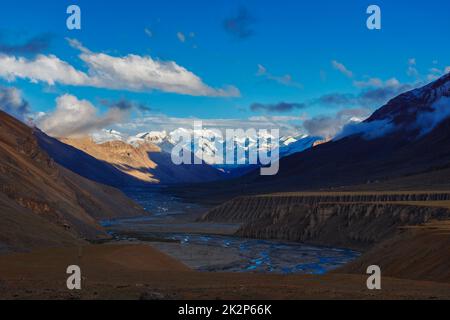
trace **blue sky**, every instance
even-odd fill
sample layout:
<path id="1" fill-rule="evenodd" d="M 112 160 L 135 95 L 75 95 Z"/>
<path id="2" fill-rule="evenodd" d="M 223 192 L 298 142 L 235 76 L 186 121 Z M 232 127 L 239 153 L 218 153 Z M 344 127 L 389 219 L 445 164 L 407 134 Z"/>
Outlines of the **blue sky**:
<path id="1" fill-rule="evenodd" d="M 141 57 L 151 57 L 154 61 L 173 62 L 201 80 L 202 85 L 214 91 L 231 87 L 241 94 L 223 94 L 228 96 L 217 96 L 213 94 L 182 93 L 145 87 L 138 90 L 118 86 L 68 85 L 57 81 L 51 85 L 42 80 L 32 84 L 27 77 L 0 77 L 0 86 L 19 88 L 32 112 L 53 113 L 57 98 L 67 94 L 89 101 L 101 114 L 107 112 L 118 101 L 129 101 L 136 105 L 147 105 L 151 111 L 135 108 L 127 124 L 137 119 L 173 118 L 232 119 L 242 120 L 262 118 L 287 123 L 295 129 L 317 133 L 317 126 L 336 125 L 352 116 L 360 117 L 380 106 L 389 96 L 431 80 L 444 73 L 450 62 L 450 44 L 448 40 L 450 3 L 444 0 L 414 1 L 363 1 L 359 0 L 337 1 L 326 0 L 306 1 L 282 0 L 236 1 L 232 0 L 154 1 L 131 0 L 125 1 L 82 0 L 74 1 L 2 1 L 0 13 L 0 55 L 34 60 L 38 54 L 53 55 L 81 72 L 87 73 L 86 61 L 80 59 L 80 48 L 71 47 L 65 38 L 76 39 L 87 51 L 120 58 L 132 54 Z M 74 2 L 82 9 L 82 31 L 69 31 L 66 27 L 66 7 Z M 371 4 L 378 4 L 382 11 L 382 30 L 371 31 L 366 28 L 366 8 Z M 45 44 L 38 50 L 13 50 L 36 38 L 45 39 Z M 145 124 L 151 131 L 153 125 L 150 121 Z M 127 130 L 124 123 L 120 129 Z"/>

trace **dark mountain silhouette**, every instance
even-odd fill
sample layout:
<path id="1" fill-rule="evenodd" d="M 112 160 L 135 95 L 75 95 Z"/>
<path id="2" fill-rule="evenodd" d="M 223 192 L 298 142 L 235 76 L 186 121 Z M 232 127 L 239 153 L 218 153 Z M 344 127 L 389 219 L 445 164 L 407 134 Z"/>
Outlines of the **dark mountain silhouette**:
<path id="1" fill-rule="evenodd" d="M 418 173 L 430 171 L 445 167 L 450 164 L 450 120 L 442 110 L 437 110 L 436 103 L 444 102 L 439 108 L 447 108 L 450 112 L 450 104 L 444 104 L 448 101 L 442 99 L 450 96 L 450 75 L 446 75 L 440 79 L 424 87 L 403 94 L 393 99 L 377 111 L 366 121 L 358 125 L 361 129 L 356 128 L 356 133 L 280 160 L 280 171 L 278 175 L 271 177 L 264 177 L 254 172 L 243 179 L 247 183 L 255 184 L 258 188 L 276 191 L 283 190 L 317 189 L 370 183 Z M 432 122 L 420 121 L 424 118 L 433 118 Z"/>

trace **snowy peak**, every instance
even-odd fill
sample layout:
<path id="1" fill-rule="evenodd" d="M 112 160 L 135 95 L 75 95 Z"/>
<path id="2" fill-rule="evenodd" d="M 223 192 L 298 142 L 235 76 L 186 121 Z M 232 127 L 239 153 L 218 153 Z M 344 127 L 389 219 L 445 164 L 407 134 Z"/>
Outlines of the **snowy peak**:
<path id="1" fill-rule="evenodd" d="M 312 137 L 305 135 L 297 139 L 292 137 L 288 137 L 285 141 L 281 142 L 280 147 L 280 156 L 281 158 L 297 153 L 304 151 L 317 145 L 318 142 L 324 140 L 320 137 Z"/>
<path id="2" fill-rule="evenodd" d="M 148 142 L 158 144 L 162 143 L 167 137 L 167 132 L 165 131 L 149 131 L 151 132 L 146 132 L 137 134 L 135 138 L 140 139 L 146 142 Z"/>
<path id="3" fill-rule="evenodd" d="M 158 146 L 162 152 L 171 153 L 174 146 L 178 143 L 183 143 L 179 138 L 187 136 L 192 137 L 193 141 L 185 141 L 182 147 L 186 150 L 193 153 L 196 157 L 201 158 L 208 164 L 220 167 L 223 160 L 219 153 L 231 150 L 223 134 L 211 129 L 204 129 L 195 131 L 191 129 L 179 128 L 171 132 L 163 131 L 151 131 L 138 133 L 137 135 L 128 137 L 114 130 L 103 130 L 91 136 L 96 144 L 101 144 L 114 141 L 121 141 L 129 144 L 137 148 L 145 144 L 152 144 Z M 245 156 L 250 149 L 256 148 L 260 150 L 268 151 L 274 149 L 278 145 L 274 142 L 275 137 L 271 136 L 268 132 L 260 131 L 256 137 L 236 136 L 234 142 L 233 151 L 244 156 Z M 323 140 L 319 137 L 310 137 L 306 135 L 292 135 L 280 137 L 279 141 L 280 157 L 284 157 L 296 153 L 301 152 L 316 145 L 317 142 Z M 266 143 L 261 144 L 257 141 L 266 141 Z M 245 163 L 244 159 L 237 159 Z"/>
<path id="4" fill-rule="evenodd" d="M 370 122 L 384 120 L 388 120 L 397 125 L 410 125 L 416 121 L 422 113 L 431 112 L 435 112 L 435 107 L 434 105 L 443 99 L 450 97 L 450 73 L 427 85 L 402 94 L 391 100 L 384 106 L 377 110 L 366 122 Z"/>
<path id="5" fill-rule="evenodd" d="M 92 133 L 92 138 L 95 143 L 100 144 L 108 142 L 117 141 L 126 141 L 126 139 L 120 132 L 113 130 L 104 129 L 102 130 L 97 132 L 93 134 Z"/>

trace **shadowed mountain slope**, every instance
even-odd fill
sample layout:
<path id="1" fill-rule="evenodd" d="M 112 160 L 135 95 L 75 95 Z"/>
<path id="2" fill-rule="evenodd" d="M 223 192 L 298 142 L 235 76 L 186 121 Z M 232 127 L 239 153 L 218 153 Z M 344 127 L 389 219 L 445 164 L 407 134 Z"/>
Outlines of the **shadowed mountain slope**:
<path id="1" fill-rule="evenodd" d="M 3 112 L 0 112 L 0 201 L 1 205 L 0 242 L 0 249 L 28 249 L 39 246 L 71 244 L 79 243 L 87 239 L 96 239 L 109 237 L 102 227 L 98 225 L 96 218 L 143 215 L 143 210 L 117 190 L 85 179 L 66 169 L 61 167 L 40 148 L 31 128 Z"/>
<path id="2" fill-rule="evenodd" d="M 123 172 L 107 162 L 100 160 L 80 149 L 62 142 L 57 139 L 48 136 L 44 133 L 36 129 L 35 134 L 40 146 L 43 149 L 60 165 L 88 179 L 104 184 L 119 188 L 123 187 L 141 185 L 145 185 L 145 181 L 142 181 L 130 175 Z"/>
<path id="3" fill-rule="evenodd" d="M 121 141 L 110 141 L 102 143 L 96 143 L 91 138 L 63 139 L 59 142 L 45 135 L 45 139 L 40 138 L 43 147 L 54 155 L 57 162 L 80 174 L 93 180 L 116 186 L 123 186 L 153 184 L 171 184 L 205 182 L 219 180 L 224 178 L 223 172 L 207 164 L 191 165 L 187 164 L 175 165 L 171 158 L 171 154 L 162 150 L 157 146 L 151 143 L 143 143 L 134 145 Z M 80 163 L 76 158 L 82 158 L 85 163 Z M 68 152 L 61 152 L 61 148 L 69 149 Z"/>
<path id="4" fill-rule="evenodd" d="M 356 185 L 368 185 L 372 186 L 395 179 L 400 185 L 393 186 L 394 190 L 402 190 L 402 177 L 421 174 L 422 178 L 427 180 L 427 189 L 433 188 L 432 181 L 426 178 L 427 174 L 435 175 L 440 171 L 449 178 L 449 170 L 443 170 L 450 167 L 450 73 L 440 79 L 424 87 L 407 92 L 393 99 L 385 106 L 376 111 L 371 117 L 364 122 L 345 129 L 342 135 L 334 140 L 299 153 L 281 159 L 279 173 L 274 176 L 261 176 L 259 170 L 250 173 L 244 177 L 217 185 L 198 186 L 198 191 L 203 196 L 229 198 L 237 195 L 293 191 L 316 190 L 338 190 Z M 421 186 L 416 182 L 416 188 Z"/>

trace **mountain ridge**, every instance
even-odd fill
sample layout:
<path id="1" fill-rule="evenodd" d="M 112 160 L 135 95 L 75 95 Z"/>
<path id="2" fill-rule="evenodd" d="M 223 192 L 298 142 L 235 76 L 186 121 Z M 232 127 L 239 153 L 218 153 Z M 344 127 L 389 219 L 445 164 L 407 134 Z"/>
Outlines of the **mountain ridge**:
<path id="1" fill-rule="evenodd" d="M 258 171 L 253 171 L 242 177 L 217 185 L 196 186 L 198 192 L 213 197 L 228 199 L 238 195 L 294 191 L 319 191 L 336 190 L 357 185 L 371 185 L 375 187 L 378 183 L 416 174 L 430 172 L 450 165 L 450 113 L 436 111 L 435 104 L 440 98 L 450 96 L 450 75 L 447 75 L 425 86 L 405 93 L 393 99 L 375 112 L 367 120 L 356 125 L 344 135 L 328 142 L 281 159 L 279 173 L 274 176 L 261 176 Z M 400 125 L 393 130 L 384 130 L 387 128 L 391 129 L 395 124 L 391 111 L 395 110 L 399 120 L 404 113 L 406 118 L 412 113 L 408 110 L 411 106 L 421 110 L 421 116 L 436 116 L 436 121 L 419 123 L 418 125 L 428 126 L 426 131 L 423 127 L 413 127 L 410 122 L 399 121 Z M 444 100 L 444 104 L 439 106 L 440 110 L 450 110 L 450 101 Z M 403 105 L 406 96 L 411 104 Z M 423 97 L 431 97 L 431 100 L 423 100 Z M 370 135 L 371 130 L 376 133 Z"/>
<path id="2" fill-rule="evenodd" d="M 89 158 L 92 163 L 104 163 L 103 168 L 99 168 L 100 171 L 105 168 L 114 170 L 114 172 L 118 172 L 119 176 L 125 178 L 118 187 L 128 187 L 137 185 L 144 186 L 148 186 L 152 184 L 171 184 L 220 180 L 224 177 L 222 172 L 206 164 L 195 165 L 175 165 L 172 161 L 170 154 L 161 150 L 161 148 L 151 143 L 142 143 L 133 145 L 123 141 L 117 140 L 97 143 L 89 137 L 77 139 L 60 139 L 59 141 L 81 152 L 80 157 Z M 72 164 L 68 158 L 63 159 L 56 154 L 55 156 L 61 165 L 66 166 L 75 171 L 80 171 L 81 175 L 86 175 L 88 178 L 93 173 L 88 170 L 84 173 L 77 167 L 78 163 Z M 115 185 L 115 181 L 108 180 L 104 183 L 111 185 Z M 52 149 L 48 145 L 44 148 Z"/>

